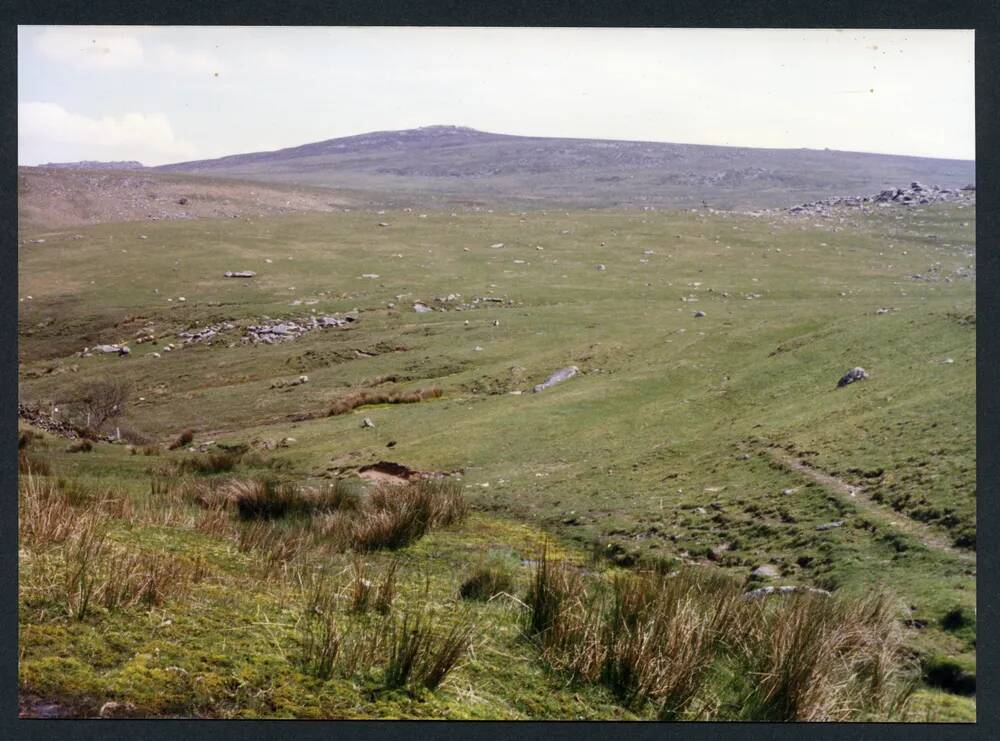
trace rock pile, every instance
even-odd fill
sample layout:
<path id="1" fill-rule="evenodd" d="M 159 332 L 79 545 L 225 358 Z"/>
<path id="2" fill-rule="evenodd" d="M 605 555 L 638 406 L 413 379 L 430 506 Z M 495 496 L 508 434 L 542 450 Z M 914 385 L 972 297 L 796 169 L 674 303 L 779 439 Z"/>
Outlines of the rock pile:
<path id="1" fill-rule="evenodd" d="M 462 311 L 480 308 L 487 306 L 501 306 L 510 307 L 516 305 L 513 300 L 501 297 L 488 296 L 484 297 L 476 297 L 466 302 L 461 301 L 461 294 L 451 294 L 435 297 L 432 302 L 424 301 L 415 301 L 412 309 L 418 313 L 425 313 L 435 311 Z M 434 303 L 433 307 L 429 304 Z"/>
<path id="2" fill-rule="evenodd" d="M 926 186 L 918 182 L 912 182 L 909 188 L 894 188 L 886 189 L 875 195 L 838 197 L 797 205 L 785 210 L 790 214 L 803 215 L 827 215 L 833 211 L 845 208 L 884 207 L 895 205 L 912 206 L 943 202 L 975 202 L 975 186 L 970 186 L 960 189 L 951 189 L 938 186 Z"/>
<path id="3" fill-rule="evenodd" d="M 341 317 L 331 315 L 309 316 L 297 319 L 279 320 L 272 320 L 266 317 L 262 323 L 247 327 L 241 340 L 243 343 L 258 344 L 272 344 L 296 339 L 309 332 L 319 329 L 346 327 L 358 320 L 357 314 L 349 313 Z"/>
<path id="4" fill-rule="evenodd" d="M 56 435 L 70 439 L 78 439 L 80 435 L 76 427 L 67 421 L 58 419 L 36 407 L 18 403 L 18 417 L 36 427 Z"/>
<path id="5" fill-rule="evenodd" d="M 177 335 L 181 340 L 183 344 L 190 344 L 212 339 L 221 332 L 229 330 L 235 329 L 235 325 L 229 322 L 223 322 L 196 329 L 180 332 Z"/>

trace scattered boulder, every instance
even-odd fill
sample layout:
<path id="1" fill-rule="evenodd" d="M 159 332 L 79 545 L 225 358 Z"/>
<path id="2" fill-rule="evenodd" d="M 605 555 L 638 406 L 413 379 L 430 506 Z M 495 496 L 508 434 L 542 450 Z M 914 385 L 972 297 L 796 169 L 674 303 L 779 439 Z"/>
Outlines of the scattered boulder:
<path id="1" fill-rule="evenodd" d="M 126 345 L 120 344 L 110 344 L 106 345 L 98 345 L 88 349 L 91 351 L 109 354 L 116 354 L 120 356 L 126 356 L 130 354 L 130 350 Z M 84 353 L 89 352 L 85 348 Z"/>
<path id="2" fill-rule="evenodd" d="M 773 578 L 779 576 L 780 574 L 778 567 L 772 564 L 764 564 L 754 569 L 751 573 L 751 577 L 760 579 Z"/>
<path id="3" fill-rule="evenodd" d="M 367 417 L 362 419 L 361 428 L 373 428 L 376 426 L 371 419 Z"/>
<path id="4" fill-rule="evenodd" d="M 696 318 L 705 317 L 706 313 L 702 310 L 698 310 L 694 312 L 693 316 Z"/>
<path id="5" fill-rule="evenodd" d="M 224 273 L 224 277 L 229 278 L 253 278 L 257 274 L 253 271 L 247 270 L 242 271 L 227 271 Z"/>
<path id="6" fill-rule="evenodd" d="M 595 268 L 599 271 L 605 271 L 607 267 L 603 264 L 598 264 Z"/>
<path id="7" fill-rule="evenodd" d="M 425 304 L 421 302 L 415 302 L 413 305 L 413 310 L 418 313 L 427 313 L 433 311 L 433 309 Z"/>
<path id="8" fill-rule="evenodd" d="M 816 526 L 816 531 L 824 531 L 839 528 L 843 526 L 843 521 L 835 521 L 826 523 Z"/>
<path id="9" fill-rule="evenodd" d="M 837 387 L 840 388 L 855 382 L 869 378 L 869 376 L 863 368 L 859 367 L 854 367 L 845 373 L 837 383 Z"/>
<path id="10" fill-rule="evenodd" d="M 537 393 L 557 384 L 569 379 L 579 373 L 578 367 L 574 366 L 570 366 L 561 369 L 553 373 L 542 383 L 533 387 L 533 392 Z"/>

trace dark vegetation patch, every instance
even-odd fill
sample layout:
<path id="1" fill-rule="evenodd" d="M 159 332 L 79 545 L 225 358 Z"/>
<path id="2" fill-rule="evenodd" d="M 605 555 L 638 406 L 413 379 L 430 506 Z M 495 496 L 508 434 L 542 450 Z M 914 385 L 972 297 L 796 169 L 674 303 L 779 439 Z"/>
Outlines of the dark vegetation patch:
<path id="1" fill-rule="evenodd" d="M 951 657 L 932 655 L 923 659 L 922 664 L 924 681 L 931 686 L 940 688 L 952 693 L 962 695 L 976 695 L 976 674 L 974 669 L 970 664 Z"/>

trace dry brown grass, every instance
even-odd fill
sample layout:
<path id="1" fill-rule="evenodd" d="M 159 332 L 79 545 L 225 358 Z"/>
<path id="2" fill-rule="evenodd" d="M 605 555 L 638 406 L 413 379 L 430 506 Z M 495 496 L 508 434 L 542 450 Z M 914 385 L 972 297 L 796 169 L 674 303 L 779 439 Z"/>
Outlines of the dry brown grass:
<path id="1" fill-rule="evenodd" d="M 694 706 L 725 708 L 733 717 L 748 720 L 837 720 L 899 717 L 912 690 L 912 669 L 903 652 L 896 609 L 888 598 L 875 594 L 860 600 L 840 600 L 817 594 L 795 594 L 764 602 L 745 600 L 738 583 L 698 568 L 672 574 L 632 573 L 619 575 L 607 584 L 563 562 L 551 562 L 543 551 L 527 596 L 526 630 L 537 641 L 543 660 L 582 681 L 605 684 L 624 705 L 638 708 L 653 702 L 662 720 L 698 716 Z M 720 683 L 714 667 L 731 666 L 730 681 Z"/>
<path id="2" fill-rule="evenodd" d="M 34 453 L 26 448 L 19 448 L 18 453 L 18 474 L 25 475 L 31 474 L 41 476 L 47 476 L 52 474 L 51 467 L 46 459 Z"/>
<path id="3" fill-rule="evenodd" d="M 334 416 L 346 413 L 356 408 L 368 405 L 383 404 L 402 404 L 415 403 L 430 399 L 442 397 L 443 391 L 438 387 L 427 387 L 413 391 L 405 392 L 397 391 L 387 392 L 368 389 L 362 389 L 351 393 L 334 401 L 329 408 L 327 416 Z"/>
<path id="4" fill-rule="evenodd" d="M 40 549 L 66 541 L 76 532 L 86 530 L 97 522 L 111 518 L 130 523 L 134 521 L 135 514 L 130 500 L 124 495 L 109 491 L 95 492 L 66 481 L 40 477 L 29 473 L 19 480 L 19 539 L 22 546 Z"/>
<path id="5" fill-rule="evenodd" d="M 871 593 L 859 599 L 833 599 L 814 594 L 800 594 L 758 611 L 759 618 L 747 625 L 749 637 L 745 649 L 746 664 L 754 679 L 752 692 L 746 701 L 746 713 L 763 720 L 831 721 L 870 717 L 893 718 L 902 714 L 914 687 L 915 676 L 903 646 L 901 629 L 897 619 L 898 607 L 885 594 Z"/>
<path id="6" fill-rule="evenodd" d="M 180 433 L 168 447 L 169 450 L 175 450 L 189 445 L 194 440 L 194 431 L 190 429 L 186 429 Z"/>

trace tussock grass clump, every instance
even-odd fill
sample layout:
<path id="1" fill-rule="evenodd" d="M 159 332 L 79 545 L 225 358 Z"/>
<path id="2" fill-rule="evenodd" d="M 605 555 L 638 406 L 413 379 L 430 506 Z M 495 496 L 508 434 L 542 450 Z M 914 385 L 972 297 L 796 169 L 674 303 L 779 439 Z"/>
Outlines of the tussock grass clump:
<path id="1" fill-rule="evenodd" d="M 396 579 L 399 563 L 397 559 L 391 560 L 376 578 L 368 579 L 367 564 L 358 558 L 354 558 L 351 567 L 351 578 L 348 588 L 349 611 L 357 613 L 365 613 L 370 607 L 382 614 L 389 614 L 396 595 Z"/>
<path id="2" fill-rule="evenodd" d="M 900 716 L 915 687 L 915 675 L 905 656 L 895 603 L 883 594 L 871 593 L 859 599 L 833 599 L 813 594 L 799 594 L 784 602 L 768 606 L 748 628 L 750 636 L 746 649 L 746 665 L 756 679 L 752 692 L 745 700 L 743 715 L 763 720 L 827 721 Z"/>
<path id="3" fill-rule="evenodd" d="M 462 599 L 486 601 L 499 594 L 512 592 L 514 582 L 513 577 L 510 572 L 503 568 L 495 565 L 485 565 L 477 568 L 460 586 L 459 593 Z"/>
<path id="4" fill-rule="evenodd" d="M 399 404 L 416 403 L 429 399 L 442 397 L 443 391 L 438 387 L 426 387 L 414 391 L 406 392 L 396 391 L 388 392 L 365 389 L 353 392 L 334 401 L 328 409 L 328 416 L 337 416 L 351 411 L 356 408 L 368 405 L 383 404 Z"/>
<path id="5" fill-rule="evenodd" d="M 695 717 L 713 707 L 713 714 L 732 719 L 786 721 L 900 717 L 913 686 L 914 671 L 904 653 L 895 607 L 887 597 L 876 593 L 862 599 L 838 599 L 810 593 L 798 593 L 767 600 L 746 600 L 736 581 L 695 568 L 667 574 L 643 572 L 620 574 L 609 581 L 585 577 L 570 564 L 550 561 L 543 550 L 526 598 L 525 631 L 537 641 L 543 660 L 582 681 L 604 684 L 626 706 L 640 708 L 652 703 L 663 720 Z"/>
<path id="6" fill-rule="evenodd" d="M 30 429 L 20 430 L 18 437 L 18 450 L 24 450 L 34 443 L 34 440 L 41 439 L 42 435 Z"/>
<path id="7" fill-rule="evenodd" d="M 123 495 L 108 491 L 97 492 L 73 480 L 53 479 L 28 473 L 20 479 L 18 489 L 19 539 L 22 546 L 40 549 L 53 544 L 63 543 L 76 533 L 92 526 L 95 522 L 111 518 L 127 522 L 135 520 L 131 501 Z"/>
<path id="8" fill-rule="evenodd" d="M 176 463 L 177 469 L 180 473 L 193 473 L 203 475 L 209 475 L 231 472 L 241 460 L 241 454 L 227 451 L 215 451 L 204 454 L 193 455 Z"/>
<path id="9" fill-rule="evenodd" d="M 421 687 L 435 690 L 459 663 L 469 648 L 474 628 L 467 614 L 461 615 L 445 630 L 439 629 L 426 613 L 407 612 L 395 618 L 387 610 L 379 614 L 366 613 L 366 609 L 359 609 L 359 594 L 365 594 L 360 603 L 378 606 L 380 601 L 388 600 L 387 590 L 394 590 L 398 563 L 394 560 L 383 567 L 376 588 L 372 579 L 365 587 L 357 587 L 368 565 L 358 561 L 353 564 L 346 589 L 340 590 L 321 574 L 312 573 L 303 585 L 301 613 L 296 624 L 296 636 L 299 649 L 296 660 L 306 673 L 324 680 L 335 676 L 350 677 L 382 667 L 382 688 L 393 689 Z"/>
<path id="10" fill-rule="evenodd" d="M 354 613 L 343 615 L 337 613 L 339 594 L 324 578 L 314 576 L 305 589 L 303 609 L 296 626 L 299 649 L 297 660 L 304 672 L 323 680 L 336 676 L 350 677 L 360 672 L 368 672 L 380 662 L 388 636 L 388 623 L 380 619 L 372 620 Z"/>
<path id="11" fill-rule="evenodd" d="M 193 441 L 194 437 L 194 431 L 191 429 L 185 429 L 174 439 L 168 447 L 169 450 L 176 450 L 180 448 L 185 447 Z"/>
<path id="12" fill-rule="evenodd" d="M 148 607 L 161 606 L 170 598 L 177 599 L 185 596 L 191 585 L 201 580 L 205 576 L 206 567 L 202 561 L 189 562 L 168 554 L 143 552 L 135 553 L 118 553 L 108 560 L 105 576 L 98 592 L 98 601 L 109 610 L 121 609 L 141 604 Z"/>
<path id="13" fill-rule="evenodd" d="M 399 622 L 394 622 L 390 632 L 388 656 L 384 665 L 383 684 L 386 689 L 401 688 L 410 684 L 418 684 L 432 690 L 438 687 L 464 656 L 470 644 L 473 627 L 470 623 L 462 621 L 454 625 L 442 636 L 437 636 L 434 627 L 424 615 L 406 613 Z"/>
<path id="14" fill-rule="evenodd" d="M 18 474 L 25 475 L 31 474 L 39 476 L 47 476 L 52 474 L 51 467 L 47 460 L 25 448 L 18 449 Z"/>
<path id="15" fill-rule="evenodd" d="M 279 522 L 263 521 L 252 521 L 239 526 L 237 541 L 239 550 L 244 552 L 255 551 L 262 553 L 264 557 L 264 564 L 269 574 L 298 560 L 314 542 L 311 532 L 302 528 L 288 527 Z"/>
<path id="16" fill-rule="evenodd" d="M 467 515 L 468 506 L 457 484 L 451 481 L 430 479 L 411 482 L 403 486 L 388 485 L 379 487 L 372 491 L 354 518 L 349 521 L 346 536 L 349 546 L 358 551 L 401 548 L 418 539 L 432 527 L 445 527 L 460 521 Z"/>
<path id="17" fill-rule="evenodd" d="M 470 647 L 474 627 L 471 623 L 463 621 L 453 625 L 444 635 L 430 643 L 420 669 L 419 676 L 420 683 L 430 690 L 436 689 L 459 663 Z"/>
<path id="18" fill-rule="evenodd" d="M 87 439 L 81 439 L 81 440 L 70 445 L 67 449 L 69 453 L 90 452 L 93 450 L 93 443 Z"/>
<path id="19" fill-rule="evenodd" d="M 239 518 L 243 520 L 276 519 L 293 516 L 310 516 L 316 513 L 358 510 L 361 498 L 357 487 L 346 481 L 338 481 L 325 489 L 315 490 L 304 489 L 294 484 L 266 478 L 256 478 L 243 480 L 232 480 L 219 486 L 217 497 L 221 495 L 225 501 L 234 503 Z"/>

